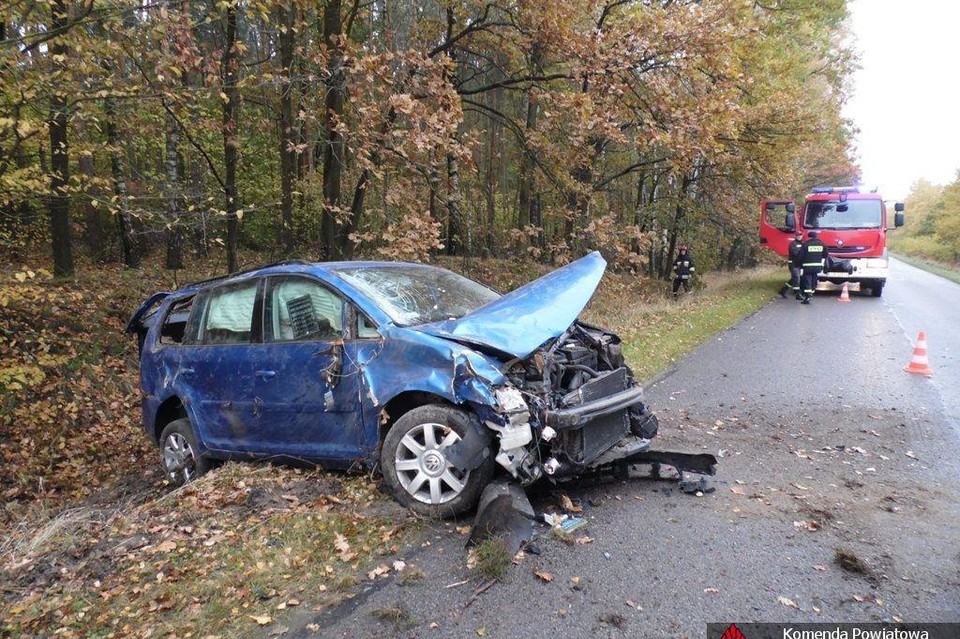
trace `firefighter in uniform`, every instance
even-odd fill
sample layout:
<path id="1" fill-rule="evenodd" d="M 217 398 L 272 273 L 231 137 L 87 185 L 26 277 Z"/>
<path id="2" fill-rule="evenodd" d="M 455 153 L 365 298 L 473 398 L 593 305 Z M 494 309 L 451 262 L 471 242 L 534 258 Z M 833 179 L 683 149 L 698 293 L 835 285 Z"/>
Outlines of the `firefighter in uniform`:
<path id="1" fill-rule="evenodd" d="M 674 264 L 673 269 L 675 273 L 672 290 L 674 299 L 678 298 L 680 285 L 682 285 L 686 294 L 690 292 L 689 282 L 695 270 L 694 262 L 692 257 L 688 252 L 686 244 L 679 247 L 679 252 Z"/>
<path id="2" fill-rule="evenodd" d="M 803 273 L 801 282 L 802 290 L 802 304 L 809 304 L 817 285 L 819 273 L 823 270 L 827 255 L 826 248 L 820 240 L 816 231 L 810 231 L 808 240 L 803 245 L 801 256 Z"/>
<path id="3" fill-rule="evenodd" d="M 802 299 L 800 284 L 803 270 L 802 261 L 803 239 L 803 232 L 796 232 L 795 239 L 789 246 L 788 251 L 788 264 L 790 272 L 790 280 L 784 284 L 780 291 L 781 297 L 787 298 L 787 291 L 792 291 L 798 301 Z"/>

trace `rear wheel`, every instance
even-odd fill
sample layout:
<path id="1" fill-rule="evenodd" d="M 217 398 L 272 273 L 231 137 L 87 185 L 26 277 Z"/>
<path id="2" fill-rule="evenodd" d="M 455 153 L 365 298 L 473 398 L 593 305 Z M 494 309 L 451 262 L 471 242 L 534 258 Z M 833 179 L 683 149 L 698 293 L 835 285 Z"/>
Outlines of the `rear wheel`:
<path id="1" fill-rule="evenodd" d="M 876 283 L 871 286 L 871 295 L 878 298 L 882 296 L 883 286 L 884 288 L 884 283 L 880 282 L 881 283 Z"/>
<path id="2" fill-rule="evenodd" d="M 173 486 L 181 486 L 192 481 L 211 469 L 213 464 L 212 460 L 200 454 L 196 437 L 188 418 L 181 418 L 170 423 L 163 430 L 159 439 L 162 465 L 167 478 Z"/>
<path id="3" fill-rule="evenodd" d="M 484 487 L 490 481 L 494 469 L 492 456 L 488 456 L 480 466 L 470 471 L 460 471 L 447 460 L 444 450 L 465 436 L 470 425 L 469 416 L 456 408 L 440 405 L 426 405 L 414 409 L 400 417 L 385 437 L 381 452 L 381 467 L 385 483 L 397 500 L 403 505 L 421 514 L 437 517 L 451 517 L 468 511 L 475 506 Z"/>

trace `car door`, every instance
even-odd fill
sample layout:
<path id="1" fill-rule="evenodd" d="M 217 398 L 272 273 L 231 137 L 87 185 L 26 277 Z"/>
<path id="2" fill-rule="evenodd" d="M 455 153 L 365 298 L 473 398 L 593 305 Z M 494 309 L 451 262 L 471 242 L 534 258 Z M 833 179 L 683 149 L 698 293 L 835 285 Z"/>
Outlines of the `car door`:
<path id="1" fill-rule="evenodd" d="M 349 348 L 345 348 L 344 303 L 339 295 L 318 280 L 301 274 L 267 277 L 263 306 L 264 343 L 258 347 L 253 362 L 254 403 L 258 417 L 257 434 L 272 454 L 347 463 L 363 456 L 364 444 L 361 409 L 361 376 Z"/>
<path id="2" fill-rule="evenodd" d="M 258 296 L 261 280 L 257 279 L 221 286 L 201 293 L 194 304 L 183 346 L 177 349 L 178 364 L 172 371 L 176 391 L 187 408 L 198 436 L 207 448 L 224 451 L 259 452 L 260 445 L 253 436 L 255 419 L 251 357 L 253 341 L 260 341 L 261 328 Z"/>

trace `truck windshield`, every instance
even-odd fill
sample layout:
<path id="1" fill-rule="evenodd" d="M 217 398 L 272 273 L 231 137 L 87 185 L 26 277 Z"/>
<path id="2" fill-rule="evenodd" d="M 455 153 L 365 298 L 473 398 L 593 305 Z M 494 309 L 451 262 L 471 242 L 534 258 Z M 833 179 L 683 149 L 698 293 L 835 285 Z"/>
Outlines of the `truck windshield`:
<path id="1" fill-rule="evenodd" d="M 806 204 L 804 220 L 804 228 L 813 229 L 849 229 L 880 228 L 882 224 L 882 218 L 881 203 L 877 200 L 851 200 L 843 202 L 833 201 L 811 201 Z"/>

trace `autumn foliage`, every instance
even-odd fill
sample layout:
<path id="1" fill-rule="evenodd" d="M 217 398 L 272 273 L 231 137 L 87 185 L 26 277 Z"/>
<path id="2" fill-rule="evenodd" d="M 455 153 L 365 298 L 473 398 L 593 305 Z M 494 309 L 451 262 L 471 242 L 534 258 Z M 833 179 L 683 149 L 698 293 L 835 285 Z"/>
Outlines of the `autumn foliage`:
<path id="1" fill-rule="evenodd" d="M 181 268 L 185 258 L 222 247 L 226 269 L 235 269 L 249 249 L 323 259 L 362 255 L 423 260 L 437 254 L 523 254 L 555 264 L 597 247 L 618 265 L 664 275 L 679 237 L 701 249 L 703 267 L 742 265 L 752 254 L 755 204 L 763 196 L 802 193 L 814 182 L 850 180 L 856 172 L 849 159 L 850 131 L 839 115 L 852 56 L 845 44 L 845 2 L 653 1 L 594 0 L 460 3 L 249 1 L 176 0 L 160 2 L 46 0 L 40 3 L 12 3 L 0 23 L 0 211 L 0 244 L 15 257 L 50 243 L 56 276 L 73 273 L 76 238 L 97 261 L 118 260 L 137 267 L 142 255 L 161 249 L 167 268 Z"/>

